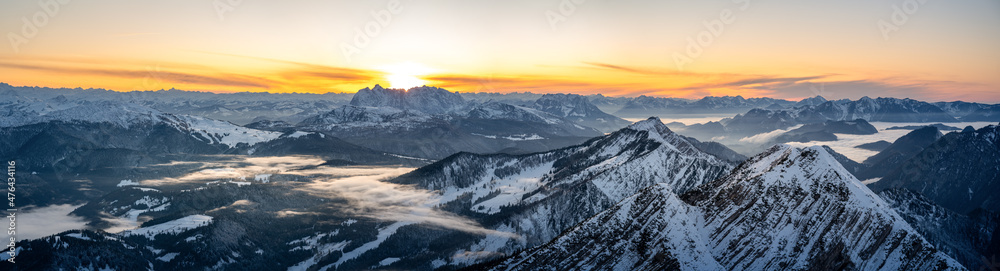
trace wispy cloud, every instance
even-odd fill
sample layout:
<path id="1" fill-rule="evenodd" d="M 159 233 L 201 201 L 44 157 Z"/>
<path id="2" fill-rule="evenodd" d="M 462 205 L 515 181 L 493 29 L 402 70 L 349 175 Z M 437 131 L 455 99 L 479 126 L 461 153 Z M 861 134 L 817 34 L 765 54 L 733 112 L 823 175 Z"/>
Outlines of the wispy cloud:
<path id="1" fill-rule="evenodd" d="M 0 62 L 0 67 L 28 70 L 42 71 L 42 72 L 74 75 L 105 76 L 133 79 L 140 79 L 145 78 L 151 75 L 162 81 L 177 83 L 182 83 L 215 86 L 259 88 L 267 89 L 279 82 L 259 77 L 235 74 L 229 74 L 207 75 L 168 71 L 154 71 L 132 70 L 101 68 L 84 68 L 80 67 L 74 68 L 51 65 L 41 65 L 21 64 Z"/>
<path id="2" fill-rule="evenodd" d="M 276 64 L 282 64 L 288 66 L 288 68 L 279 70 L 278 74 L 287 79 L 294 79 L 302 77 L 312 77 L 326 79 L 346 80 L 352 82 L 367 82 L 380 77 L 384 76 L 384 72 L 373 70 L 347 68 L 292 61 L 250 56 L 210 52 L 197 51 L 200 53 L 261 61 Z"/>
<path id="3" fill-rule="evenodd" d="M 752 136 L 746 137 L 739 139 L 739 142 L 743 143 L 747 143 L 756 145 L 760 145 L 769 143 L 775 138 L 787 132 L 801 127 L 803 125 L 799 125 L 781 130 L 776 130 L 769 132 L 757 134 Z"/>
<path id="4" fill-rule="evenodd" d="M 588 62 L 582 62 L 585 64 L 602 68 L 640 74 L 651 75 L 679 74 L 680 73 L 670 73 L 659 71 L 647 69 L 643 69 L 623 66 L 611 64 L 604 63 Z"/>

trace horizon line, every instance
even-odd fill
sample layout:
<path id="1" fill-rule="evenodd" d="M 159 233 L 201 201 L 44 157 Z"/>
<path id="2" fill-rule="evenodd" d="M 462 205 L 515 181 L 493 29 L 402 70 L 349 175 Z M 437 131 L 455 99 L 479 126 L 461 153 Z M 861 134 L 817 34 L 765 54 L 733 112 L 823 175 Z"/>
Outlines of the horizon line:
<path id="1" fill-rule="evenodd" d="M 121 93 L 144 92 L 156 92 L 177 91 L 193 93 L 221 95 L 246 94 L 296 95 L 324 95 L 328 94 L 341 95 L 356 94 L 358 91 L 350 92 L 334 92 L 332 91 L 320 93 L 308 92 L 280 92 L 258 91 L 220 91 L 198 90 L 188 90 L 171 87 L 170 89 L 146 90 L 137 90 L 137 89 L 125 91 L 102 88 L 86 87 L 78 87 L 74 88 L 64 87 L 30 86 L 23 85 L 17 86 L 4 82 L 0 82 L 0 86 L 9 86 L 13 88 L 37 88 L 55 90 L 64 90 L 73 91 L 77 90 L 106 91 Z M 629 98 L 648 97 L 670 99 L 697 100 L 703 99 L 709 97 L 740 97 L 744 99 L 755 99 L 766 98 L 771 99 L 797 102 L 807 99 L 818 97 L 822 97 L 828 101 L 843 100 L 843 99 L 835 99 L 831 100 L 821 95 L 817 95 L 803 98 L 798 100 L 784 99 L 764 96 L 756 97 L 746 97 L 739 95 L 714 96 L 710 95 L 695 99 L 653 95 L 644 95 L 630 96 L 626 95 L 614 96 L 605 95 L 601 93 L 593 94 L 581 94 L 568 92 L 552 93 L 539 93 L 527 91 L 496 92 L 480 91 L 454 91 L 441 87 L 424 85 L 422 86 L 407 88 L 401 88 L 381 87 L 385 89 L 403 90 L 407 91 L 414 88 L 427 87 L 439 88 L 453 93 L 462 94 L 498 94 L 502 95 L 515 94 L 532 94 L 536 95 L 555 94 L 571 94 L 585 96 L 600 96 L 615 98 Z M 894 97 L 890 96 L 886 97 L 879 96 L 874 98 L 914 99 L 909 97 Z M 954 100 L 952 101 L 932 101 L 935 102 L 968 102 L 963 100 Z M 357 90 L 370 89 L 381 84 L 376 84 L 371 87 L 367 87 Z M 977 103 L 992 104 L 988 102 L 977 102 Z M 844 99 L 848 100 L 855 101 L 856 99 Z"/>

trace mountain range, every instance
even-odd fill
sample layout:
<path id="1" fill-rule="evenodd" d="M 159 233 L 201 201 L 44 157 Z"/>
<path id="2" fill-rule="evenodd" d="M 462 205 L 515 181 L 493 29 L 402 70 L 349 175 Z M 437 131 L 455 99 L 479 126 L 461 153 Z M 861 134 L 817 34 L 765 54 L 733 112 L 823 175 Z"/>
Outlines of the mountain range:
<path id="1" fill-rule="evenodd" d="M 964 270 L 958 262 L 936 249 L 892 210 L 888 204 L 859 182 L 821 147 L 798 149 L 779 145 L 746 161 L 726 176 L 686 193 L 679 194 L 665 185 L 652 186 L 566 232 L 546 245 L 516 255 L 498 264 L 497 270 L 531 270 L 568 268 L 582 270 L 762 270 L 766 269 L 867 270 Z"/>
<path id="2" fill-rule="evenodd" d="M 909 99 L 828 100 L 819 96 L 796 102 L 766 98 L 710 97 L 694 100 L 649 97 L 625 98 L 599 95 L 460 93 L 428 86 L 409 89 L 366 88 L 355 94 L 219 94 L 170 91 L 117 93 L 102 91 L 0 86 L 0 137 L 0 159 L 18 161 L 18 204 L 28 211 L 55 204 L 82 205 L 71 213 L 87 222 L 87 228 L 17 242 L 19 269 L 240 270 L 487 269 L 496 270 L 754 270 L 767 269 L 954 270 L 993 268 L 990 257 L 1000 256 L 1000 206 L 996 197 L 1000 191 L 1000 125 L 942 133 L 943 124 L 902 126 L 912 131 L 890 143 L 883 140 L 877 154 L 859 163 L 825 146 L 799 148 L 773 143 L 821 140 L 841 134 L 870 135 L 880 132 L 870 122 L 952 123 L 992 117 L 993 105 L 961 102 L 928 103 Z M 733 112 L 734 117 L 702 124 L 665 123 L 655 116 L 633 123 L 618 117 L 620 111 L 641 114 L 700 112 Z M 0 268 L 12 267 L 5 252 L 0 255 Z"/>

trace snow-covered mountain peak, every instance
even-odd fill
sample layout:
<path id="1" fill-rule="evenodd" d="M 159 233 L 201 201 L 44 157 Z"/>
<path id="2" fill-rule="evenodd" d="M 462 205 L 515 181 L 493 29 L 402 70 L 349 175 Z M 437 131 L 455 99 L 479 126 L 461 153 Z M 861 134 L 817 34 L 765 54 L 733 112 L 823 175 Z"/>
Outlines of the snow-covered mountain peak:
<path id="1" fill-rule="evenodd" d="M 662 131 L 670 131 L 665 124 L 663 124 L 661 120 L 657 117 L 650 117 L 648 119 L 636 122 L 626 127 L 630 129 L 638 131 L 645 131 L 656 132 L 658 133 Z"/>
<path id="2" fill-rule="evenodd" d="M 626 129 L 643 132 L 648 132 L 650 138 L 657 139 L 660 141 L 668 141 L 667 138 L 672 137 L 676 137 L 676 134 L 671 131 L 658 117 L 651 117 L 645 120 L 633 123 L 625 128 Z"/>
<path id="3" fill-rule="evenodd" d="M 813 97 L 803 99 L 795 104 L 797 105 L 795 106 L 816 106 L 824 103 L 828 101 L 828 100 L 821 96 L 818 95 Z"/>
<path id="4" fill-rule="evenodd" d="M 745 162 L 738 170 L 734 171 L 735 179 L 760 179 L 762 185 L 769 186 L 796 187 L 807 190 L 824 185 L 834 185 L 843 186 L 862 196 L 866 205 L 885 205 L 874 193 L 867 189 L 862 189 L 863 185 L 830 154 L 822 146 L 813 146 L 805 148 L 797 148 L 782 144 L 778 144 Z M 730 183 L 726 185 L 742 185 L 735 183 Z"/>
<path id="5" fill-rule="evenodd" d="M 935 248 L 894 211 L 890 206 L 861 184 L 821 147 L 799 149 L 784 145 L 778 145 L 742 164 L 730 174 L 680 195 L 679 200 L 664 186 L 651 186 L 571 229 L 552 242 L 499 263 L 496 270 L 535 270 L 562 267 L 577 270 L 765 270 L 774 269 L 807 270 L 965 270 L 960 264 Z"/>
<path id="6" fill-rule="evenodd" d="M 350 104 L 356 106 L 381 107 L 391 107 L 399 109 L 410 109 L 432 114 L 442 114 L 452 112 L 465 106 L 467 102 L 458 94 L 441 88 L 424 86 L 412 88 L 408 90 L 400 89 L 384 88 L 379 85 L 375 85 L 372 89 L 367 88 L 359 90 L 352 99 Z"/>

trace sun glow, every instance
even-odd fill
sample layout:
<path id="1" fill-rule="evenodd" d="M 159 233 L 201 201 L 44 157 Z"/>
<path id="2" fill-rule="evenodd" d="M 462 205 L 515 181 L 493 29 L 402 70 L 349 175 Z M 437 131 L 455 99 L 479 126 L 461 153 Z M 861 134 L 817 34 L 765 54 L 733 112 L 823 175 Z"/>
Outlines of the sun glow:
<path id="1" fill-rule="evenodd" d="M 381 70 L 387 73 L 386 78 L 392 88 L 398 88 L 407 89 L 428 84 L 427 82 L 419 77 L 429 74 L 435 70 L 418 63 L 406 62 L 382 67 Z"/>

